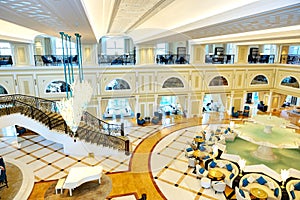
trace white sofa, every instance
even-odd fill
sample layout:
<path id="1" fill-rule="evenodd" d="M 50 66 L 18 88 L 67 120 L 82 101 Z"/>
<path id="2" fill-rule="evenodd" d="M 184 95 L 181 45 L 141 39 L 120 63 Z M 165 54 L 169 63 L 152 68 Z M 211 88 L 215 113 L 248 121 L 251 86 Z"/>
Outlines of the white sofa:
<path id="1" fill-rule="evenodd" d="M 237 165 L 230 161 L 226 160 L 215 160 L 214 162 L 217 164 L 214 168 L 217 169 L 222 172 L 225 176 L 224 182 L 231 188 L 232 188 L 234 179 L 238 176 L 239 172 Z M 229 165 L 229 163 L 232 167 L 232 169 L 230 172 L 227 168 L 227 165 Z M 211 167 L 210 165 L 213 161 L 210 161 L 210 163 L 208 163 L 208 169 L 212 168 Z"/>
<path id="2" fill-rule="evenodd" d="M 286 190 L 289 196 L 289 199 L 292 200 L 300 200 L 300 190 L 297 190 L 295 187 L 296 184 L 300 183 L 300 179 L 296 179 L 298 180 L 291 180 L 286 183 Z M 293 191 L 295 196 L 295 198 L 292 197 L 291 191 Z"/>
<path id="3" fill-rule="evenodd" d="M 280 187 L 278 183 L 276 181 L 265 175 L 256 173 L 251 173 L 244 175 L 240 180 L 239 184 L 239 188 L 246 191 L 250 193 L 250 189 L 253 188 L 260 188 L 267 192 L 268 196 L 267 200 L 280 200 L 282 196 L 282 192 Z M 262 177 L 266 182 L 265 184 L 261 184 L 257 182 L 258 177 L 259 178 Z M 249 182 L 248 183 L 247 185 L 243 185 L 243 183 L 245 179 Z M 275 188 L 278 192 L 278 196 L 276 198 L 275 193 Z"/>

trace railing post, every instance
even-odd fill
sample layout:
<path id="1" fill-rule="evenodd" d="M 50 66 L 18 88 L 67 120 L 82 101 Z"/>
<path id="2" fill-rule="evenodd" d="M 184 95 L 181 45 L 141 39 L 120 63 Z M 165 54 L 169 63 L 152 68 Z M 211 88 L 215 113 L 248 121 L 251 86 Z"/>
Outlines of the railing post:
<path id="1" fill-rule="evenodd" d="M 121 136 L 124 136 L 124 123 L 121 123 Z"/>
<path id="2" fill-rule="evenodd" d="M 31 112 L 31 118 L 34 119 L 34 110 L 32 106 L 30 106 Z"/>
<path id="3" fill-rule="evenodd" d="M 128 138 L 125 142 L 125 155 L 128 155 L 126 156 L 130 155 L 130 142 Z"/>
<path id="4" fill-rule="evenodd" d="M 50 117 L 46 116 L 48 117 L 48 124 L 50 131 L 52 129 L 51 126 L 51 121 Z"/>

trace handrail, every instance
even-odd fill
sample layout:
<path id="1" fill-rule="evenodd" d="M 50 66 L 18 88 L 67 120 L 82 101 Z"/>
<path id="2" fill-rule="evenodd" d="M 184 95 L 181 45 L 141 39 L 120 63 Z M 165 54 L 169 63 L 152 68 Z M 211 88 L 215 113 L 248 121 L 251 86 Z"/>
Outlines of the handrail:
<path id="1" fill-rule="evenodd" d="M 60 114 L 55 101 L 53 101 L 37 97 L 19 94 L 12 95 L 8 95 L 0 96 L 0 116 L 4 114 L 11 114 L 11 111 L 14 110 L 20 113 L 29 115 L 31 118 L 35 119 L 36 116 L 43 116 L 47 118 L 45 125 L 47 125 L 49 129 L 56 128 L 54 129 L 60 130 L 56 127 L 53 127 L 51 123 L 51 118 L 45 113 L 55 113 Z M 117 124 L 111 124 L 99 119 L 87 112 L 83 112 L 82 121 L 89 126 L 94 128 L 96 130 L 90 130 L 86 128 L 79 126 L 76 133 L 79 132 L 83 132 L 88 135 L 93 135 L 91 134 L 97 133 L 97 144 L 111 147 L 126 151 L 126 153 L 129 153 L 129 140 L 124 137 L 124 124 L 119 125 Z M 64 132 L 70 135 L 71 131 L 64 121 Z M 111 133 L 118 133 L 118 132 L 122 133 L 120 137 L 115 136 Z M 26 107 L 26 109 L 19 109 L 15 110 L 20 106 Z M 3 111 L 3 107 L 4 109 L 6 112 Z M 27 111 L 31 112 L 28 114 Z"/>

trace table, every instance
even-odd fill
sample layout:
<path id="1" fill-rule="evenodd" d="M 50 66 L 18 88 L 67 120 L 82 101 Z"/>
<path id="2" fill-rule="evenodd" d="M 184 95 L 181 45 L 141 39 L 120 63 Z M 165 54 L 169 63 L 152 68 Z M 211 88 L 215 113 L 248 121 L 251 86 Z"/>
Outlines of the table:
<path id="1" fill-rule="evenodd" d="M 201 151 L 198 149 L 194 151 L 193 154 L 194 157 L 197 158 L 201 159 L 202 158 L 206 156 L 206 153 Z"/>
<path id="2" fill-rule="evenodd" d="M 95 180 L 99 180 L 99 185 L 101 182 L 101 180 L 103 168 L 101 166 L 87 167 L 89 166 L 85 167 L 73 167 L 71 168 L 63 186 L 64 189 L 69 189 L 70 196 L 72 196 L 72 190 L 84 183 L 87 182 Z"/>
<path id="3" fill-rule="evenodd" d="M 266 193 L 263 189 L 259 188 L 251 188 L 250 190 L 250 194 L 255 197 L 259 199 L 266 199 L 268 198 L 267 191 Z"/>
<path id="4" fill-rule="evenodd" d="M 220 181 L 225 179 L 225 174 L 223 174 L 220 170 L 214 169 L 209 169 L 208 174 L 208 176 L 206 176 L 214 181 Z"/>
<path id="5" fill-rule="evenodd" d="M 197 144 L 197 148 L 199 148 L 200 144 L 204 142 L 206 140 L 203 138 L 194 138 L 194 140 Z"/>

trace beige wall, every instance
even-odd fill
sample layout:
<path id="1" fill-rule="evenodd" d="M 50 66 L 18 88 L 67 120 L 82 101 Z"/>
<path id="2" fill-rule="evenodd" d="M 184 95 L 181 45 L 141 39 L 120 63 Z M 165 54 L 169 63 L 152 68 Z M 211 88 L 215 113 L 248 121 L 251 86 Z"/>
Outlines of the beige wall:
<path id="1" fill-rule="evenodd" d="M 238 110 L 242 109 L 245 101 L 244 96 L 245 92 L 261 91 L 265 91 L 264 99 L 267 104 L 269 91 L 272 90 L 278 94 L 289 94 L 295 96 L 300 97 L 300 89 L 282 86 L 280 84 L 283 78 L 292 75 L 300 82 L 300 66 L 281 65 L 277 64 L 272 65 L 262 64 L 240 65 L 236 64 L 232 65 L 214 65 L 213 68 L 206 65 L 177 65 L 159 66 L 155 64 L 144 66 L 112 66 L 108 69 L 99 67 L 84 67 L 84 77 L 92 86 L 94 90 L 93 100 L 89 105 L 89 109 L 96 116 L 101 117 L 103 109 L 97 99 L 119 98 L 123 97 L 135 99 L 133 110 L 143 111 L 145 115 L 152 116 L 159 101 L 159 96 L 173 95 L 182 97 L 183 109 L 189 111 L 188 116 L 201 115 L 202 101 L 204 94 L 215 93 L 227 94 L 227 97 L 230 97 L 226 104 L 228 112 L 230 109 L 230 98 L 232 98 L 232 104 Z M 36 96 L 49 99 L 58 100 L 66 96 L 64 93 L 59 94 L 51 93 L 46 94 L 45 89 L 50 82 L 57 80 L 64 81 L 63 67 L 45 67 L 18 67 L 0 68 L 0 84 L 6 88 L 10 94 L 18 93 Z M 131 86 L 130 90 L 108 91 L 105 90 L 106 85 L 112 80 L 117 78 L 124 79 Z M 172 77 L 177 77 L 184 83 L 184 88 L 162 88 L 163 82 Z M 216 76 L 225 76 L 228 81 L 228 86 L 217 86 L 209 87 L 209 82 Z M 253 78 L 258 75 L 264 75 L 268 78 L 269 84 L 263 85 L 250 85 Z M 279 106 L 279 100 L 276 96 L 271 99 L 277 102 L 271 102 L 272 107 Z M 75 67 L 75 76 L 78 70 Z"/>

